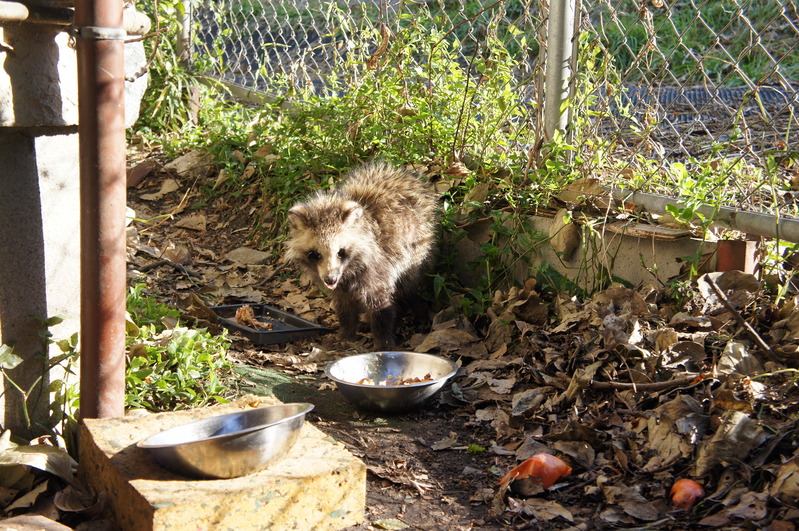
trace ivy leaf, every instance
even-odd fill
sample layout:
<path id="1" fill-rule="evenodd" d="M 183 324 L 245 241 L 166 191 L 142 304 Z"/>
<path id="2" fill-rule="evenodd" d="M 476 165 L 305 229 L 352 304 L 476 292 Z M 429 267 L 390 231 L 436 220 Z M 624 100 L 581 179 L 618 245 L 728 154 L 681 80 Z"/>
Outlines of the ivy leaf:
<path id="1" fill-rule="evenodd" d="M 0 346 L 0 369 L 8 370 L 13 369 L 21 363 L 24 360 L 13 352 L 13 347 L 4 344 Z"/>

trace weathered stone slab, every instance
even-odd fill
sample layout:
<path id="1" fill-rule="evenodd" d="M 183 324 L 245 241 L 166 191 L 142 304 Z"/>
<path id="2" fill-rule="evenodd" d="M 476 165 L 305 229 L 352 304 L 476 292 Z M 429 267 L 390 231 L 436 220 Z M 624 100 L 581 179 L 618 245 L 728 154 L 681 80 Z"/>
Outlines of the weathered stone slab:
<path id="1" fill-rule="evenodd" d="M 247 397 L 230 404 L 197 410 L 149 415 L 137 418 L 87 419 L 81 425 L 79 471 L 81 479 L 107 495 L 112 516 L 123 530 L 259 530 L 276 529 L 317 530 L 340 529 L 362 521 L 365 501 L 366 471 L 364 464 L 352 455 L 339 443 L 330 438 L 306 421 L 298 440 L 285 458 L 263 471 L 243 477 L 223 480 L 196 480 L 177 475 L 155 464 L 147 452 L 136 447 L 137 442 L 163 430 L 185 423 L 215 415 L 279 402 L 273 398 Z"/>

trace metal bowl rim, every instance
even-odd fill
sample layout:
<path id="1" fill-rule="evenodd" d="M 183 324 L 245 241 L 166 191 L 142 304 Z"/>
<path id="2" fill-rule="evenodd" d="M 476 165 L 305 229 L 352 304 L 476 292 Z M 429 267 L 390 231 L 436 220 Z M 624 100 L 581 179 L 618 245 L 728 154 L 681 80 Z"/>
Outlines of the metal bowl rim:
<path id="1" fill-rule="evenodd" d="M 138 448 L 149 449 L 171 448 L 221 439 L 227 437 L 243 435 L 281 424 L 305 415 L 314 409 L 314 404 L 303 402 L 295 402 L 297 403 L 275 404 L 238 412 L 234 412 L 210 417 L 175 426 L 151 435 L 137 443 Z M 298 405 L 304 406 L 302 411 L 266 424 L 263 424 L 232 432 L 228 432 L 216 435 L 194 440 L 168 444 L 151 444 L 147 442 L 153 437 L 160 436 L 169 431 L 182 429 L 197 424 L 202 424 L 215 420 L 239 415 L 246 413 L 272 408 L 281 408 Z"/>
<path id="2" fill-rule="evenodd" d="M 344 357 L 329 364 L 325 367 L 325 371 L 326 376 L 335 382 L 358 388 L 371 389 L 408 389 L 426 387 L 447 380 L 456 374 L 460 367 L 453 361 L 445 357 L 433 354 L 407 351 L 378 351 L 376 352 L 363 353 Z M 445 375 L 429 381 L 408 384 L 406 385 L 392 385 L 362 384 L 339 379 L 331 374 L 329 369 L 342 360 L 376 355 L 377 354 L 410 354 L 416 356 L 430 357 L 445 361 L 450 365 L 451 371 Z"/>

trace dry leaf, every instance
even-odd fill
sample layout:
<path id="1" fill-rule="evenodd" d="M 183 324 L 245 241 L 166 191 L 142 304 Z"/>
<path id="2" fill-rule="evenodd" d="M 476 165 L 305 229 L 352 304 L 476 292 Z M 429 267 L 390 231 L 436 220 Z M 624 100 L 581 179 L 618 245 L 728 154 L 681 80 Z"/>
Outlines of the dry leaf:
<path id="1" fill-rule="evenodd" d="M 762 520 L 766 517 L 767 511 L 768 492 L 757 493 L 759 492 L 748 491 L 743 494 L 738 505 L 732 507 L 727 510 L 727 514 L 732 517 L 736 517 L 749 522 Z"/>
<path id="2" fill-rule="evenodd" d="M 763 367 L 759 360 L 753 355 L 749 351 L 744 343 L 736 341 L 729 341 L 725 346 L 724 350 L 717 363 L 717 371 L 721 374 L 728 374 L 735 373 L 745 375 L 753 375 L 765 372 Z"/>
<path id="3" fill-rule="evenodd" d="M 157 201 L 161 199 L 166 195 L 172 192 L 177 191 L 180 187 L 179 183 L 173 179 L 169 178 L 164 180 L 160 189 L 158 192 L 150 194 L 140 194 L 140 199 L 147 201 Z"/>
<path id="4" fill-rule="evenodd" d="M 510 512 L 522 514 L 533 517 L 537 521 L 545 522 L 553 519 L 557 517 L 561 517 L 572 523 L 574 519 L 572 513 L 557 502 L 553 501 L 536 498 L 529 498 L 518 500 L 512 498 L 508 500 L 508 509 Z"/>
<path id="5" fill-rule="evenodd" d="M 645 521 L 653 521 L 660 518 L 660 511 L 650 502 L 639 493 L 636 489 L 623 485 L 612 486 L 608 485 L 601 487 L 607 503 L 618 504 L 625 513 L 637 519 Z"/>
<path id="6" fill-rule="evenodd" d="M 503 379 L 491 378 L 488 380 L 488 384 L 491 390 L 499 394 L 507 394 L 511 392 L 516 382 L 516 378 L 509 378 Z"/>
<path id="7" fill-rule="evenodd" d="M 46 492 L 50 485 L 49 479 L 38 484 L 4 508 L 4 512 L 7 514 L 15 510 L 30 507 L 36 503 L 42 495 Z"/>
<path id="8" fill-rule="evenodd" d="M 438 330 L 434 331 L 427 335 L 423 342 L 416 347 L 416 351 L 424 353 L 433 350 L 437 350 L 443 353 L 451 352 L 461 350 L 478 339 L 467 331 L 453 328 L 448 329 Z"/>
<path id="9" fill-rule="evenodd" d="M 55 505 L 60 511 L 79 513 L 89 516 L 99 515 L 102 511 L 104 500 L 97 496 L 94 490 L 91 486 L 80 488 L 71 485 L 55 494 L 54 500 Z"/>
<path id="10" fill-rule="evenodd" d="M 549 232 L 550 244 L 554 251 L 568 261 L 572 259 L 574 253 L 581 243 L 580 230 L 574 222 L 567 215 L 568 211 L 565 209 L 561 209 L 556 214 L 550 226 Z"/>
<path id="11" fill-rule="evenodd" d="M 441 173 L 458 177 L 464 177 L 469 175 L 470 173 L 466 165 L 459 161 L 455 161 L 444 171 Z M 475 188 L 479 186 L 484 183 L 479 183 Z"/>
<path id="12" fill-rule="evenodd" d="M 64 450 L 47 445 L 34 445 L 32 446 L 21 446 L 0 450 L 0 465 L 24 465 L 53 474 L 70 484 L 74 482 L 77 464 Z"/>
<path id="13" fill-rule="evenodd" d="M 515 416 L 520 416 L 528 413 L 535 412 L 548 396 L 546 395 L 555 389 L 547 386 L 543 386 L 517 393 L 513 397 L 511 414 Z"/>
<path id="14" fill-rule="evenodd" d="M 691 456 L 694 450 L 694 445 L 707 431 L 709 423 L 707 416 L 703 414 L 703 406 L 690 396 L 678 395 L 677 397 L 655 409 L 655 415 L 649 417 L 647 422 L 648 440 L 650 448 L 659 454 L 644 466 L 644 470 L 655 470 L 680 458 Z"/>
<path id="15" fill-rule="evenodd" d="M 72 529 L 49 518 L 39 515 L 22 515 L 2 520 L 2 527 L 3 531 L 71 531 Z"/>
<path id="16" fill-rule="evenodd" d="M 769 494 L 776 499 L 784 503 L 795 504 L 799 499 L 799 458 L 796 457 L 783 464 L 777 469 L 776 478 L 769 488 Z"/>
<path id="17" fill-rule="evenodd" d="M 611 201 L 610 192 L 602 185 L 598 179 L 592 178 L 582 178 L 571 182 L 561 191 L 557 195 L 558 199 L 567 203 L 577 204 L 590 200 L 598 207 L 604 210 L 610 205 Z"/>
<path id="18" fill-rule="evenodd" d="M 438 451 L 439 450 L 448 449 L 453 447 L 457 445 L 457 433 L 451 432 L 449 436 L 441 440 L 435 442 L 431 445 L 431 449 Z"/>
<path id="19" fill-rule="evenodd" d="M 271 254 L 246 247 L 240 247 L 231 251 L 225 255 L 225 259 L 245 265 L 262 265 L 268 263 L 271 258 Z"/>
<path id="20" fill-rule="evenodd" d="M 745 413 L 738 411 L 729 411 L 724 414 L 720 425 L 711 439 L 700 447 L 695 466 L 694 476 L 700 477 L 710 472 L 716 465 L 727 462 L 733 462 L 745 458 L 752 449 L 758 446 L 766 439 L 767 435 L 756 420 L 750 418 Z"/>
<path id="21" fill-rule="evenodd" d="M 199 231 L 205 231 L 207 223 L 205 215 L 200 214 L 194 214 L 196 215 L 187 216 L 180 219 L 175 223 L 176 227 Z"/>
<path id="22" fill-rule="evenodd" d="M 179 175 L 189 174 L 201 178 L 205 178 L 213 165 L 213 155 L 207 152 L 199 150 L 194 150 L 171 161 L 164 166 L 164 170 L 175 173 Z"/>
<path id="23" fill-rule="evenodd" d="M 596 453 L 593 447 L 585 441 L 556 441 L 552 443 L 552 449 L 568 456 L 577 464 L 588 470 L 592 469 L 596 457 Z"/>

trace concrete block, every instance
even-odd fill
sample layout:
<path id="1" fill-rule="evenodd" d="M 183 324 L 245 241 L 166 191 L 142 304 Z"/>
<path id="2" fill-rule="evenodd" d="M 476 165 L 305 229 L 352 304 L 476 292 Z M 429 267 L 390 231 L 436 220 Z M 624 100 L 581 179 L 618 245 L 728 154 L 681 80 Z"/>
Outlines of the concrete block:
<path id="1" fill-rule="evenodd" d="M 85 419 L 81 427 L 80 436 L 79 477 L 108 496 L 111 515 L 123 530 L 293 530 L 317 530 L 340 529 L 362 521 L 365 502 L 366 466 L 339 443 L 326 436 L 306 420 L 299 438 L 286 457 L 265 470 L 244 477 L 220 480 L 194 480 L 174 474 L 154 463 L 148 453 L 135 446 L 138 441 L 171 427 L 215 415 L 279 402 L 275 398 L 246 397 L 231 404 L 195 410 L 148 415 L 136 418 Z"/>
<path id="2" fill-rule="evenodd" d="M 0 38 L 12 48 L 9 52 L 0 54 L 0 126 L 53 126 L 76 125 L 78 121 L 77 62 L 75 50 L 70 45 L 70 36 L 59 28 L 35 25 L 16 24 L 0 28 Z"/>
<path id="3" fill-rule="evenodd" d="M 14 24 L 0 28 L 0 41 L 11 49 L 0 51 L 0 127 L 45 127 L 78 125 L 78 100 L 77 55 L 69 34 L 56 27 L 33 24 Z M 148 60 L 142 42 L 125 43 L 125 76 L 135 80 L 125 82 L 125 126 L 130 127 L 137 120 L 141 100 L 148 85 L 148 73 L 135 77 Z"/>

